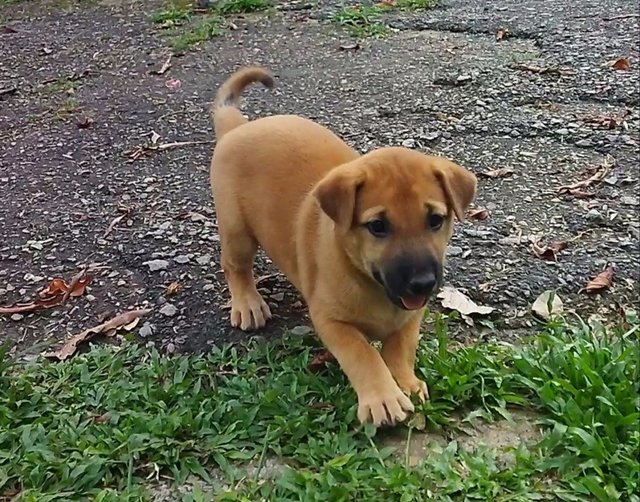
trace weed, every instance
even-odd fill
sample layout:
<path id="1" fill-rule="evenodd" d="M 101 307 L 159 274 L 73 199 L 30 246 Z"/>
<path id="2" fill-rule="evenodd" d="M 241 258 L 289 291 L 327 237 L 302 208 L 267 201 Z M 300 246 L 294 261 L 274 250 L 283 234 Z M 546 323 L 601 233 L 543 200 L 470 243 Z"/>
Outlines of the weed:
<path id="1" fill-rule="evenodd" d="M 349 32 L 352 36 L 361 38 L 370 37 L 378 37 L 386 35 L 389 30 L 387 26 L 380 21 L 382 11 L 381 8 L 374 6 L 356 6 L 354 7 L 345 7 L 339 11 L 333 16 L 332 20 L 341 26 L 346 27 Z"/>
<path id="2" fill-rule="evenodd" d="M 424 10 L 432 8 L 436 6 L 439 0 L 396 0 L 396 6 L 400 8 L 412 10 Z"/>
<path id="3" fill-rule="evenodd" d="M 198 43 L 208 40 L 221 34 L 222 19 L 216 16 L 207 16 L 185 32 L 175 36 L 172 40 L 172 45 L 173 49 L 180 51 Z"/>
<path id="4" fill-rule="evenodd" d="M 639 374 L 638 319 L 630 314 L 626 331 L 554 320 L 540 333 L 520 346 L 486 342 L 454 348 L 447 339 L 447 317 L 436 316 L 435 335 L 420 342 L 417 371 L 430 384 L 431 400 L 418 407 L 430 427 L 455 432 L 455 415 L 471 411 L 490 420 L 502 416 L 509 419 L 512 406 L 536 409 L 546 433 L 539 445 L 520 445 L 513 450 L 514 461 L 505 466 L 493 450 L 483 447 L 464 451 L 454 439 L 442 447 L 434 446 L 430 457 L 412 468 L 395 458 L 389 449 L 378 447 L 372 428 L 356 426 L 356 399 L 338 366 L 330 366 L 319 375 L 306 369 L 316 344 L 315 339 L 287 336 L 276 342 L 253 341 L 246 347 L 221 347 L 205 355 L 168 358 L 132 345 L 120 351 L 112 347 L 99 347 L 60 365 L 40 361 L 22 365 L 0 361 L 0 496 L 21 491 L 22 500 L 82 499 L 109 500 L 148 500 L 144 481 L 158 471 L 182 485 L 190 474 L 206 480 L 218 500 L 527 500 L 637 500 L 640 442 L 638 406 Z M 266 457 L 283 459 L 283 471 L 271 482 L 238 469 L 249 461 L 263 461 Z M 206 500 L 196 488 L 185 500 Z"/>
<path id="5" fill-rule="evenodd" d="M 271 2 L 268 0 L 226 0 L 221 3 L 217 9 L 220 13 L 225 15 L 230 14 L 248 13 L 262 11 L 267 9 L 271 6 Z"/>

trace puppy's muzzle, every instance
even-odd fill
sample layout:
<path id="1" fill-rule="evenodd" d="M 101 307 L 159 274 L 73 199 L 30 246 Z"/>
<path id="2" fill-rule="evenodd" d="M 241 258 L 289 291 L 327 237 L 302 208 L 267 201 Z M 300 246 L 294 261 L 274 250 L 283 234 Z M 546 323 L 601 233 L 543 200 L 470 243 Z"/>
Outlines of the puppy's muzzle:
<path id="1" fill-rule="evenodd" d="M 439 287 L 442 275 L 442 268 L 436 259 L 431 256 L 427 255 L 422 257 L 408 256 L 400 256 L 390 261 L 379 269 L 373 269 L 373 277 L 381 284 L 390 300 L 399 307 L 406 310 L 416 310 L 424 307 L 429 298 Z"/>

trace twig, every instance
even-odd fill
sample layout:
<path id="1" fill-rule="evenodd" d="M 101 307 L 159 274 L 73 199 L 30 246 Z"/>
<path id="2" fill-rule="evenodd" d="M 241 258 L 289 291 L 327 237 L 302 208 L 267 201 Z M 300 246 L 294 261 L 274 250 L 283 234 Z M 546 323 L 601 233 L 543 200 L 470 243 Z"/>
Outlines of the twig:
<path id="1" fill-rule="evenodd" d="M 635 18 L 640 17 L 640 14 L 639 14 L 633 13 L 635 14 L 628 14 L 615 16 L 602 19 L 607 22 L 617 20 L 631 18 Z"/>
<path id="2" fill-rule="evenodd" d="M 162 144 L 155 147 L 148 148 L 151 150 L 164 150 L 181 147 L 186 146 L 204 144 L 209 144 L 213 143 L 213 140 L 202 140 L 198 141 L 191 141 L 175 142 Z"/>
<path id="3" fill-rule="evenodd" d="M 102 238 L 106 238 L 113 230 L 118 223 L 128 215 L 128 213 L 125 213 L 113 219 L 106 230 Z"/>

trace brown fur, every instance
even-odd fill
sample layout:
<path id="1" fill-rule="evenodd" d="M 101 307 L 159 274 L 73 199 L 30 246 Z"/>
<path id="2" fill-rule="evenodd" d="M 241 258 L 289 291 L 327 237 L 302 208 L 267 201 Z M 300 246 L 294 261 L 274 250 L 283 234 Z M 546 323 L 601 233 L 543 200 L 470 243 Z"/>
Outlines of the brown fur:
<path id="1" fill-rule="evenodd" d="M 358 418 L 380 424 L 400 421 L 414 408 L 407 394 L 415 393 L 424 400 L 428 395 L 427 386 L 414 375 L 415 354 L 424 307 L 407 310 L 405 300 L 418 304 L 423 297 L 401 294 L 395 299 L 375 276 L 375 270 L 390 270 L 391 263 L 411 267 L 411 260 L 429 256 L 440 273 L 453 227 L 453 215 L 460 219 L 475 195 L 476 176 L 449 161 L 402 148 L 385 148 L 361 156 L 328 129 L 299 116 L 273 116 L 247 122 L 228 101 L 236 102 L 243 87 L 254 81 L 273 82 L 267 70 L 254 68 L 241 70 L 223 85 L 214 106 L 213 118 L 218 140 L 211 164 L 211 185 L 217 213 L 222 252 L 221 260 L 232 298 L 231 324 L 242 329 L 261 328 L 272 314 L 256 289 L 252 269 L 254 257 L 259 245 L 306 299 L 314 327 L 326 347 L 334 354 L 358 395 Z M 364 225 L 382 213 L 393 231 L 385 238 L 374 237 Z M 442 227 L 435 231 L 424 224 L 433 214 L 444 216 Z M 369 342 L 375 339 L 384 343 L 380 353 Z"/>

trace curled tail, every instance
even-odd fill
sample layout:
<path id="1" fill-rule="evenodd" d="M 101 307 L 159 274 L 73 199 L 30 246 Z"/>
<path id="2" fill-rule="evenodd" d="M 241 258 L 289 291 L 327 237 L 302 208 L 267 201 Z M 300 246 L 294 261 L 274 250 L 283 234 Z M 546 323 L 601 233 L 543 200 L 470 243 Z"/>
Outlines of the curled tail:
<path id="1" fill-rule="evenodd" d="M 211 115 L 217 140 L 219 140 L 229 131 L 247 122 L 247 120 L 240 112 L 237 107 L 240 96 L 242 92 L 246 87 L 255 82 L 261 82 L 266 88 L 273 88 L 274 84 L 273 76 L 265 69 L 258 67 L 247 67 L 237 71 L 227 79 L 219 89 L 214 102 L 211 108 Z"/>

